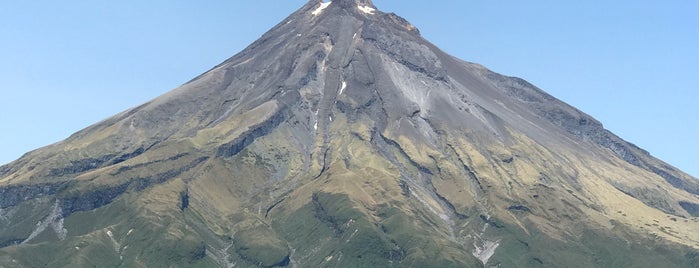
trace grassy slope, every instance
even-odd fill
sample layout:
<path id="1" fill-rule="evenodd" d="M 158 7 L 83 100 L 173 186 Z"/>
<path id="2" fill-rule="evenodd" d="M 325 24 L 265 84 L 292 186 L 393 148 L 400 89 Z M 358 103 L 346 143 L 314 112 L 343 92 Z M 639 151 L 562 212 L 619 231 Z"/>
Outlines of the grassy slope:
<path id="1" fill-rule="evenodd" d="M 615 189 L 609 181 L 623 177 L 626 184 L 641 183 L 635 177 L 649 174 L 627 171 L 619 162 L 597 163 L 590 159 L 549 150 L 521 136 L 515 146 L 469 140 L 469 135 L 445 137 L 442 149 L 427 148 L 404 137 L 394 139 L 397 145 L 382 153 L 373 147 L 371 128 L 362 123 L 348 124 L 338 115 L 330 129 L 335 138 L 331 140 L 324 172 L 316 178 L 320 164 L 305 163 L 304 149 L 290 142 L 288 129 L 282 127 L 229 158 L 215 158 L 161 181 L 151 179 L 148 185 L 130 184 L 127 192 L 108 204 L 94 210 L 75 212 L 63 220 L 69 236 L 61 242 L 50 227 L 29 243 L 0 249 L 0 264 L 8 267 L 67 266 L 176 267 L 211 267 L 235 264 L 239 267 L 269 267 L 294 264 L 300 267 L 426 267 L 478 267 L 482 265 L 472 254 L 473 244 L 483 238 L 501 244 L 487 264 L 508 267 L 606 267 L 613 266 L 658 267 L 662 266 L 697 267 L 697 250 L 669 243 L 667 239 L 696 236 L 694 219 L 673 220 L 662 212 L 647 207 Z M 186 139 L 168 143 L 120 165 L 90 172 L 79 176 L 76 186 L 52 196 L 27 201 L 14 208 L 14 216 L 4 220 L 0 238 L 26 237 L 49 213 L 55 197 L 64 199 L 130 180 L 168 172 L 198 160 L 202 148 Z M 406 175 L 416 177 L 425 172 L 433 174 L 422 192 L 413 184 L 405 188 Z M 438 215 L 451 209 L 452 217 L 446 222 Z M 429 195 L 430 190 L 440 195 L 454 207 Z M 394 159 L 388 160 L 384 154 L 392 154 Z M 183 207 L 185 192 L 188 205 Z M 475 179 L 466 173 L 470 168 Z"/>

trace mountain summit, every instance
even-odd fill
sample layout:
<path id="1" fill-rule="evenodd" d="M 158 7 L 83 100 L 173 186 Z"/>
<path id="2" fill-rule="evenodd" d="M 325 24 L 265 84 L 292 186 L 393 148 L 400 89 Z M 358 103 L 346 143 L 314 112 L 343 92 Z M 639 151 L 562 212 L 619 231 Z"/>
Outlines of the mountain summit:
<path id="1" fill-rule="evenodd" d="M 422 38 L 417 28 L 396 14 L 379 12 L 370 0 L 310 1 L 238 54 L 169 93 L 86 128 L 63 141 L 31 152 L 0 169 L 0 267 L 539 267 L 699 267 L 699 182 L 604 129 L 601 123 L 521 79 L 500 75 L 479 65 L 454 58 Z"/>

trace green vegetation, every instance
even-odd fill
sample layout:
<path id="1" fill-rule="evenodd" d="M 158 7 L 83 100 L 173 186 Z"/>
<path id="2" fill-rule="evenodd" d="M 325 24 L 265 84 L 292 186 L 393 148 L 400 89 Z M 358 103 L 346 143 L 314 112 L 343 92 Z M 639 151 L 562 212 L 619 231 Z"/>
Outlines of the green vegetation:
<path id="1" fill-rule="evenodd" d="M 285 242 L 276 237 L 276 234 L 266 226 L 261 225 L 254 228 L 236 232 L 234 240 L 235 248 L 233 253 L 238 254 L 244 261 L 264 267 L 285 266 L 289 261 L 289 250 Z"/>
<path id="2" fill-rule="evenodd" d="M 439 245 L 433 235 L 419 226 L 414 218 L 387 205 L 382 206 L 376 213 L 379 218 L 377 222 L 370 221 L 366 214 L 359 210 L 347 195 L 316 192 L 308 204 L 281 221 L 275 221 L 274 227 L 286 237 L 298 252 L 313 252 L 313 254 L 304 256 L 295 256 L 298 263 L 306 267 L 420 267 L 428 266 L 453 267 L 475 266 L 473 257 L 460 251 L 460 259 L 448 255 L 459 251 L 453 250 L 455 245 Z M 308 241 L 318 241 L 309 245 Z"/>

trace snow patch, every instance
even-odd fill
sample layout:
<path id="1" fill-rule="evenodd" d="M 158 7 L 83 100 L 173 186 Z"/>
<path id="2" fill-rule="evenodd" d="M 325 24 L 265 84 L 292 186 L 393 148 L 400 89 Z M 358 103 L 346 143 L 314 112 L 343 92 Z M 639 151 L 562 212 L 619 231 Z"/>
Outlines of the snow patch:
<path id="1" fill-rule="evenodd" d="M 342 85 L 338 94 L 339 95 L 341 95 L 343 93 L 347 86 L 347 84 L 344 80 L 342 83 Z"/>
<path id="2" fill-rule="evenodd" d="M 107 229 L 106 232 L 107 235 L 113 243 L 113 246 L 116 253 L 120 255 L 119 256 L 120 260 L 123 260 L 123 251 L 127 249 L 128 247 L 128 245 L 124 245 L 123 248 L 121 244 L 114 236 L 114 234 L 111 230 Z M 130 233 L 133 229 L 132 229 L 128 232 Z"/>
<path id="3" fill-rule="evenodd" d="M 318 126 L 318 111 L 315 112 L 314 121 L 315 121 L 314 124 L 314 128 L 317 132 Z"/>
<path id="4" fill-rule="evenodd" d="M 106 233 L 110 240 L 112 241 L 115 252 L 121 255 L 120 253 L 121 245 L 115 238 L 113 232 L 110 230 L 106 230 Z"/>
<path id="5" fill-rule="evenodd" d="M 312 13 L 313 17 L 314 16 L 321 14 L 323 10 L 327 8 L 331 3 L 332 2 L 322 2 L 318 8 L 314 11 Z"/>
<path id="6" fill-rule="evenodd" d="M 486 265 L 489 260 L 494 254 L 499 245 L 499 241 L 486 241 L 488 240 L 484 241 L 480 247 L 474 240 L 473 246 L 474 244 L 474 250 L 472 251 L 472 255 L 477 258 L 485 265 Z"/>
<path id="7" fill-rule="evenodd" d="M 373 8 L 369 6 L 358 6 L 358 9 L 362 12 L 366 13 L 367 14 L 374 14 L 376 10 L 376 9 Z"/>

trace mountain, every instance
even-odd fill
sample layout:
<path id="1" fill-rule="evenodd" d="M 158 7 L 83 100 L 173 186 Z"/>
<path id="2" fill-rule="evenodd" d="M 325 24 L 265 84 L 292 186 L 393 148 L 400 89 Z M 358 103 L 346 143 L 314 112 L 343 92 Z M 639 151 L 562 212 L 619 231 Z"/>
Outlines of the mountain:
<path id="1" fill-rule="evenodd" d="M 600 122 L 521 79 L 500 75 L 479 65 L 454 58 L 422 38 L 418 29 L 398 15 L 377 10 L 370 0 L 310 1 L 243 51 L 173 91 L 86 128 L 63 141 L 25 154 L 19 159 L 0 168 L 0 266 L 5 267 L 595 267 L 699 267 L 699 181 L 607 131 Z"/>

